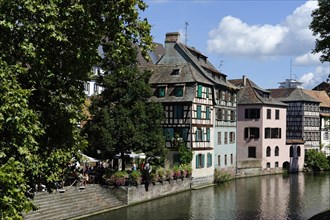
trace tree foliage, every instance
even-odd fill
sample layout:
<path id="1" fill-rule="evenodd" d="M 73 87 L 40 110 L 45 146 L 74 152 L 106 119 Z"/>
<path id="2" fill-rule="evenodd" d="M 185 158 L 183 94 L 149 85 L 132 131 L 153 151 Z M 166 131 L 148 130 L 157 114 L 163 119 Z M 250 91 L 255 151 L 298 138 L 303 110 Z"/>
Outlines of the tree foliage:
<path id="1" fill-rule="evenodd" d="M 321 52 L 322 54 L 320 58 L 322 62 L 330 61 L 330 24 L 329 26 L 330 20 L 330 1 L 326 0 L 318 0 L 318 3 L 319 7 L 312 12 L 312 17 L 313 19 L 310 25 L 310 29 L 313 31 L 313 35 L 317 36 L 318 38 L 316 40 L 315 44 L 315 48 L 312 53 L 316 53 Z"/>
<path id="2" fill-rule="evenodd" d="M 305 168 L 316 171 L 323 170 L 328 170 L 330 169 L 330 165 L 324 153 L 323 152 L 319 152 L 315 150 L 307 150 L 305 154 Z"/>
<path id="3" fill-rule="evenodd" d="M 120 154 L 123 160 L 124 154 L 131 151 L 144 152 L 149 157 L 164 156 L 165 150 L 165 145 L 161 125 L 163 117 L 163 110 L 161 104 L 148 101 L 152 94 L 152 92 L 149 84 L 150 72 L 142 72 L 134 65 L 121 68 L 114 71 L 104 77 L 104 90 L 101 95 L 93 98 L 90 108 L 91 118 L 84 128 L 84 132 L 88 135 L 90 155 L 98 149 L 102 150 L 104 158 L 112 158 L 115 154 Z M 123 169 L 125 168 L 125 163 L 122 163 Z"/>
<path id="4" fill-rule="evenodd" d="M 86 144 L 80 135 L 78 125 L 82 117 L 82 105 L 84 101 L 83 82 L 88 80 L 91 67 L 96 64 L 102 62 L 109 70 L 125 65 L 132 51 L 127 45 L 138 44 L 145 55 L 151 44 L 150 26 L 146 20 L 140 20 L 139 11 L 147 8 L 142 0 L 119 0 L 105 1 L 101 0 L 89 1 L 57 0 L 50 1 L 2 0 L 0 4 L 0 49 L 1 97 L 0 120 L 1 144 L 0 153 L 1 185 L 0 212 L 3 218 L 20 218 L 23 211 L 29 211 L 33 207 L 25 193 L 36 184 L 44 183 L 50 191 L 54 182 L 59 179 L 68 162 Z M 99 45 L 103 46 L 105 57 L 99 56 L 98 50 Z M 5 179 L 11 175 L 12 180 Z"/>

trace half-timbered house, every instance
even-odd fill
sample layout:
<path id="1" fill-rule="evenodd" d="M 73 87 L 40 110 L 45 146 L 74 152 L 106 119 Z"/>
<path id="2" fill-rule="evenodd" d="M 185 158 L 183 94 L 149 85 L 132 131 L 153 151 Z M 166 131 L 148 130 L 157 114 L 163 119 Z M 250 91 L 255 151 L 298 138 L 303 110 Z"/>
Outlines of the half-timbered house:
<path id="1" fill-rule="evenodd" d="M 164 106 L 165 118 L 163 125 L 164 134 L 166 138 L 166 144 L 169 149 L 167 166 L 172 166 L 179 163 L 180 157 L 175 148 L 176 141 L 183 141 L 186 145 L 193 153 L 193 159 L 191 163 L 193 170 L 192 175 L 194 184 L 198 185 L 213 182 L 214 166 L 214 129 L 215 109 L 214 105 L 215 101 L 215 84 L 222 88 L 226 88 L 225 76 L 215 69 L 213 65 L 208 61 L 206 56 L 194 48 L 186 46 L 179 41 L 179 33 L 166 33 L 165 46 L 165 53 L 156 64 L 157 65 L 146 67 L 153 72 L 150 81 L 152 87 L 154 91 L 153 101 L 161 102 Z M 227 92 L 229 87 L 233 89 L 235 88 L 228 83 L 227 89 L 221 89 Z M 236 157 L 236 147 L 234 147 L 232 154 Z M 234 105 L 229 105 L 235 110 Z"/>

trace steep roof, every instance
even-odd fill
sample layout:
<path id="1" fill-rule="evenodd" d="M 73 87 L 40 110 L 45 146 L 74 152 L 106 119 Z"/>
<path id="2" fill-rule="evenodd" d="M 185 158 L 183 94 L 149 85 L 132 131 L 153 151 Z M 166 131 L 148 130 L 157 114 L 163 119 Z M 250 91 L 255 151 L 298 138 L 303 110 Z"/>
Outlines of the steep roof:
<path id="1" fill-rule="evenodd" d="M 304 92 L 305 93 L 310 96 L 319 101 L 320 101 L 320 106 L 323 107 L 330 107 L 330 98 L 327 93 L 326 91 L 321 91 L 307 90 L 303 90 Z"/>
<path id="2" fill-rule="evenodd" d="M 275 100 L 271 97 L 269 96 L 270 92 L 267 90 L 263 89 L 258 86 L 252 81 L 247 78 L 243 79 L 237 79 L 229 80 L 231 83 L 240 88 L 239 92 L 238 93 L 238 104 L 242 105 L 247 104 L 254 104 L 273 105 L 286 106 L 286 104 L 282 102 Z"/>
<path id="3" fill-rule="evenodd" d="M 276 89 L 267 89 L 271 92 L 271 96 L 274 98 L 284 102 L 297 102 L 301 101 L 312 102 L 320 102 L 304 92 L 304 89 L 298 88 L 278 88 Z"/>
<path id="4" fill-rule="evenodd" d="M 226 80 L 227 75 L 224 74 L 219 71 L 208 61 L 207 56 L 203 55 L 200 51 L 196 50 L 194 47 L 190 47 L 181 43 L 178 42 L 176 43 L 179 47 L 191 60 L 196 66 L 204 75 L 208 80 L 214 83 L 233 89 L 238 89 L 232 84 Z"/>

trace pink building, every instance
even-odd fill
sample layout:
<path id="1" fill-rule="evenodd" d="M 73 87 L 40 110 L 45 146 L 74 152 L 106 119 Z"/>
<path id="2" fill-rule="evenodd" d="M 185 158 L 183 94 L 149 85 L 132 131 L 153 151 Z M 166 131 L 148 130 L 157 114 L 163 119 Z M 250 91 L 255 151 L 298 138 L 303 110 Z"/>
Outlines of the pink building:
<path id="1" fill-rule="evenodd" d="M 297 153 L 293 153 L 300 149 L 299 152 L 300 157 L 303 158 L 303 141 L 289 141 L 287 144 L 286 135 L 286 124 L 287 104 L 275 100 L 270 96 L 270 92 L 259 87 L 243 75 L 243 78 L 238 80 L 230 80 L 230 82 L 239 87 L 238 99 L 237 136 L 237 167 L 238 173 L 254 173 L 262 171 L 268 171 L 281 172 L 284 167 L 290 171 L 302 170 L 303 160 L 297 159 Z"/>

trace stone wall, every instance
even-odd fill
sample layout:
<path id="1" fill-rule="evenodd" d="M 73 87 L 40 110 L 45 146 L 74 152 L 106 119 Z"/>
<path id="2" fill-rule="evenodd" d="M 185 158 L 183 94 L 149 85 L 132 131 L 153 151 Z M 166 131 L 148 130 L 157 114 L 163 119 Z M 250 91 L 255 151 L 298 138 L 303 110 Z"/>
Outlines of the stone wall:
<path id="1" fill-rule="evenodd" d="M 154 199 L 172 194 L 184 191 L 191 190 L 191 181 L 188 177 L 184 179 L 180 179 L 168 181 L 164 181 L 163 183 L 158 182 L 154 184 L 150 184 L 147 192 L 145 185 L 131 186 L 124 186 L 112 189 L 112 193 L 122 202 L 127 205 L 128 205 Z"/>

